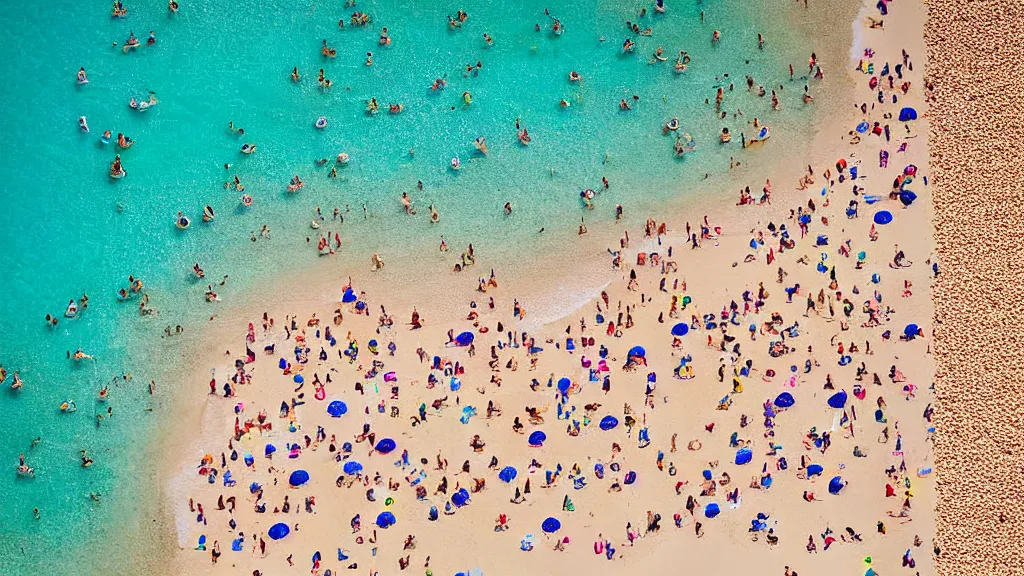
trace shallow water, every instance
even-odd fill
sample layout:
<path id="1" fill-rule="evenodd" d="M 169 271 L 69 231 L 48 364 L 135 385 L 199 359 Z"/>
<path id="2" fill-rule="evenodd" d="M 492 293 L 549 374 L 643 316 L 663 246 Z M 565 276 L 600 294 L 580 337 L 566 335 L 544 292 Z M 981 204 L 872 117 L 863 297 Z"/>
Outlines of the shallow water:
<path id="1" fill-rule="evenodd" d="M 371 26 L 351 27 L 341 3 L 232 2 L 182 3 L 181 13 L 169 18 L 162 4 L 128 6 L 127 19 L 111 19 L 106 8 L 59 0 L 39 12 L 10 13 L 1 25 L 0 48 L 12 57 L 2 63 L 0 135 L 5 143 L 0 165 L 6 226 L 0 227 L 0 361 L 9 372 L 20 370 L 26 389 L 0 392 L 1 425 L 0 490 L 5 496 L 7 521 L 0 531 L 0 563 L 18 573 L 28 573 L 48 550 L 86 545 L 101 553 L 114 525 L 146 531 L 151 515 L 134 496 L 156 484 L 144 465 L 135 463 L 147 438 L 163 428 L 148 408 L 147 381 L 183 360 L 174 353 L 148 354 L 165 325 L 191 326 L 209 313 L 190 265 L 200 261 L 211 279 L 231 275 L 221 295 L 239 294 L 271 273 L 313 265 L 316 252 L 302 241 L 317 205 L 323 208 L 330 229 L 340 231 L 347 250 L 395 254 L 425 243 L 432 250 L 443 233 L 455 251 L 470 241 L 495 262 L 522 263 L 524 254 L 556 246 L 561 237 L 530 243 L 540 227 L 570 229 L 578 217 L 609 221 L 618 202 L 634 220 L 663 200 L 709 191 L 704 174 L 724 175 L 732 154 L 755 166 L 769 166 L 785 153 L 800 153 L 811 131 L 811 113 L 799 103 L 803 80 L 788 81 L 789 62 L 801 73 L 811 48 L 800 29 L 785 26 L 792 1 L 668 3 L 669 13 L 636 18 L 636 9 L 611 2 L 579 3 L 553 11 L 567 29 L 557 38 L 540 2 L 469 1 L 446 7 L 424 2 L 359 3 L 374 18 Z M 770 119 L 774 135 L 767 148 L 746 150 L 717 144 L 723 125 L 738 135 L 752 116 Z M 132 273 L 143 279 L 159 317 L 140 319 L 136 302 L 118 303 L 114 295 Z M 98 140 L 107 128 L 132 136 L 137 145 L 121 154 L 129 176 L 114 182 L 106 174 L 116 150 Z M 716 121 L 710 99 L 727 71 L 738 83 L 723 109 L 743 109 L 746 117 Z M 661 128 L 673 116 L 698 143 L 695 151 L 678 160 Z M 96 426 L 97 389 L 125 371 L 135 378 L 112 392 L 113 417 Z M 42 320 L 85 292 L 91 297 L 88 311 L 50 331 Z M 785 84 L 781 113 L 745 89 L 745 73 L 765 84 Z M 654 37 L 635 37 L 636 53 L 622 54 L 626 19 L 654 28 Z M 352 156 L 335 180 L 313 162 L 342 151 Z M 124 54 L 110 43 L 123 43 L 132 29 L 143 43 L 152 28 L 158 43 Z M 585 211 L 578 191 L 599 186 L 606 175 L 612 188 L 597 195 L 597 210 Z M 404 103 L 402 115 L 366 115 L 365 101 Z M 161 103 L 143 114 L 128 108 L 128 99 L 154 91 Z M 37 469 L 36 479 L 18 479 L 12 471 L 21 451 Z M 256 204 L 242 210 L 238 192 L 222 185 L 237 174 Z M 461 7 L 470 15 L 462 30 L 448 30 L 446 15 Z M 405 219 L 397 196 L 410 191 L 420 216 Z M 685 74 L 673 74 L 672 61 L 680 49 L 694 58 Z M 518 116 L 534 138 L 529 147 L 519 145 L 513 123 Z M 307 182 L 302 192 L 289 196 L 284 188 L 294 173 Z M 475 137 L 486 136 L 491 153 L 484 159 L 471 145 Z M 97 358 L 74 364 L 65 355 L 79 347 Z M 330 209 L 351 207 L 344 226 L 331 222 Z M 79 450 L 87 447 L 97 463 L 87 470 L 79 467 Z M 436 204 L 443 221 L 432 227 L 425 216 L 428 203 Z M 62 415 L 56 407 L 69 397 L 77 400 L 78 413 Z M 320 66 L 335 85 L 326 93 L 315 84 Z M 186 232 L 172 225 L 179 209 L 194 221 Z M 272 240 L 249 241 L 262 223 L 271 226 Z M 387 26 L 394 43 L 385 49 L 376 43 L 381 26 Z M 209 204 L 218 213 L 215 223 L 201 223 L 202 206 Z M 663 46 L 669 62 L 647 64 L 656 46 Z M 320 56 L 321 38 L 339 51 L 333 60 Z M 619 111 L 618 100 L 640 95 L 630 112 Z M 243 141 L 259 145 L 251 157 L 238 154 Z M 479 75 L 464 76 L 465 64 L 483 62 Z M 90 84 L 76 86 L 75 73 L 83 65 Z M 86 115 L 92 132 L 80 133 L 75 119 Z M 584 76 L 581 87 L 567 82 L 570 69 Z M 246 130 L 242 138 L 226 130 L 229 120 Z M 767 34 L 767 50 L 757 50 L 757 31 Z M 287 75 L 297 65 L 304 78 L 295 85 Z M 446 90 L 429 90 L 438 77 L 448 79 Z M 722 30 L 723 42 L 711 45 L 711 29 Z M 457 154 L 465 166 L 457 173 L 448 168 Z M 312 126 L 321 114 L 330 122 L 324 131 Z M 507 200 L 516 208 L 511 219 L 501 209 Z M 366 51 L 374 53 L 374 66 L 364 66 Z M 102 492 L 102 505 L 87 495 Z M 88 559 L 72 572 L 87 572 Z M 483 32 L 495 38 L 486 48 Z"/>

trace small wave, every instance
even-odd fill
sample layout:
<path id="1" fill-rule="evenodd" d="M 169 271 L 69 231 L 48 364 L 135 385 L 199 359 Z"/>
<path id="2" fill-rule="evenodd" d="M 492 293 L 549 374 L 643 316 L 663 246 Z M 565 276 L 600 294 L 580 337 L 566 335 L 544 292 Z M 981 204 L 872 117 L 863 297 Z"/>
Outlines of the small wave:
<path id="1" fill-rule="evenodd" d="M 519 329 L 531 332 L 571 315 L 599 296 L 601 292 L 610 284 L 612 280 L 604 279 L 599 285 L 593 284 L 575 287 L 575 289 L 565 289 L 561 287 L 538 297 L 528 309 L 528 315 L 526 320 L 519 324 Z"/>
<path id="2" fill-rule="evenodd" d="M 865 19 L 870 15 L 872 7 L 866 0 L 860 8 L 855 18 L 851 23 L 852 33 L 851 47 L 849 56 L 851 64 L 859 61 L 867 45 L 865 34 L 866 30 L 864 23 Z"/>

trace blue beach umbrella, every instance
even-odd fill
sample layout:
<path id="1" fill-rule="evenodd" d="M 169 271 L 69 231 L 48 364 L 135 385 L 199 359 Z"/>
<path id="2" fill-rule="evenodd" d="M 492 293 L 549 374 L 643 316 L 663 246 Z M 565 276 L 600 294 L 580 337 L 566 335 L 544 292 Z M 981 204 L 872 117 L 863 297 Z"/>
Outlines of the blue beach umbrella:
<path id="1" fill-rule="evenodd" d="M 628 355 L 630 357 L 638 357 L 642 358 L 645 357 L 646 351 L 642 346 L 635 346 L 629 350 Z"/>
<path id="2" fill-rule="evenodd" d="M 274 445 L 268 443 L 265 448 L 265 455 L 266 457 L 270 457 L 273 453 L 275 453 L 277 449 Z"/>
<path id="3" fill-rule="evenodd" d="M 498 475 L 499 479 L 505 483 L 509 483 L 517 477 L 518 473 L 514 467 L 510 466 L 507 466 L 501 470 Z"/>
<path id="4" fill-rule="evenodd" d="M 327 410 L 328 414 L 333 417 L 338 418 L 347 413 L 347 405 L 343 401 L 339 400 L 334 400 L 328 405 Z"/>
<path id="5" fill-rule="evenodd" d="M 704 512 L 705 517 L 710 519 L 715 517 L 719 515 L 721 511 L 720 506 L 716 503 L 710 503 L 706 505 Z"/>
<path id="6" fill-rule="evenodd" d="M 289 534 L 290 530 L 289 526 L 284 523 L 277 523 L 270 527 L 267 533 L 270 538 L 274 540 L 278 540 L 283 538 Z"/>
<path id="7" fill-rule="evenodd" d="M 396 443 L 393 439 L 389 438 L 384 438 L 376 443 L 375 449 L 378 453 L 383 454 L 388 454 L 396 448 Z"/>
<path id="8" fill-rule="evenodd" d="M 904 330 L 904 335 L 909 339 L 913 338 L 918 336 L 920 329 L 918 325 L 913 323 L 907 325 Z"/>
<path id="9" fill-rule="evenodd" d="M 379 514 L 376 519 L 376 525 L 381 528 L 385 529 L 396 523 L 396 518 L 393 513 L 386 511 Z"/>
<path id="10" fill-rule="evenodd" d="M 468 491 L 464 487 L 453 494 L 451 498 L 451 502 L 457 507 L 461 507 L 467 505 L 470 500 L 470 496 Z"/>
<path id="11" fill-rule="evenodd" d="M 810 464 L 807 468 L 807 479 L 823 474 L 823 466 L 819 464 Z"/>
<path id="12" fill-rule="evenodd" d="M 780 408 L 786 408 L 791 407 L 795 404 L 795 400 L 792 394 L 788 392 L 784 392 L 779 394 L 774 401 L 774 405 Z"/>
<path id="13" fill-rule="evenodd" d="M 905 206 L 910 206 L 917 198 L 916 194 L 909 190 L 903 190 L 899 195 L 900 202 Z"/>
<path id="14" fill-rule="evenodd" d="M 704 480 L 709 481 L 713 478 L 713 474 L 711 470 L 707 469 L 704 469 L 702 473 Z"/>
<path id="15" fill-rule="evenodd" d="M 475 335 L 471 332 L 466 331 L 459 334 L 455 339 L 456 344 L 459 346 L 467 346 L 474 341 Z"/>
<path id="16" fill-rule="evenodd" d="M 289 480 L 289 484 L 294 487 L 300 486 L 304 484 L 309 481 L 309 474 L 304 470 L 296 470 L 290 475 Z"/>
<path id="17" fill-rule="evenodd" d="M 558 380 L 557 386 L 558 390 L 563 394 L 567 392 L 571 386 L 571 382 L 569 378 L 564 377 Z"/>
<path id="18" fill-rule="evenodd" d="M 681 322 L 674 325 L 671 330 L 671 334 L 674 336 L 684 336 L 688 333 L 689 329 L 689 325 L 685 323 Z"/>
<path id="19" fill-rule="evenodd" d="M 611 415 L 607 415 L 600 421 L 599 426 L 601 430 L 607 431 L 613 429 L 618 425 L 618 421 L 615 417 Z"/>
<path id="20" fill-rule="evenodd" d="M 542 522 L 542 530 L 546 533 L 553 533 L 557 531 L 561 528 L 561 524 L 559 520 L 553 517 L 549 517 Z"/>
<path id="21" fill-rule="evenodd" d="M 846 404 L 848 396 L 845 390 L 843 390 L 832 395 L 827 401 L 828 406 L 837 409 L 842 409 Z"/>
<path id="22" fill-rule="evenodd" d="M 735 464 L 739 465 L 743 465 L 751 462 L 752 458 L 752 449 L 744 447 L 740 449 L 736 452 L 735 459 Z"/>
<path id="23" fill-rule="evenodd" d="M 354 475 L 359 473 L 363 471 L 363 465 L 357 461 L 351 460 L 353 461 L 347 461 L 343 466 L 343 471 L 345 474 Z"/>
<path id="24" fill-rule="evenodd" d="M 916 120 L 918 116 L 916 110 L 910 107 L 905 107 L 900 110 L 899 116 L 899 120 L 903 122 L 911 121 Z"/>
<path id="25" fill-rule="evenodd" d="M 528 444 L 533 447 L 540 447 L 546 439 L 546 434 L 542 431 L 537 431 L 533 432 L 528 439 Z"/>
<path id="26" fill-rule="evenodd" d="M 353 290 L 351 288 L 347 288 L 342 297 L 342 303 L 348 303 L 356 301 L 357 297 Z"/>
<path id="27" fill-rule="evenodd" d="M 885 210 L 881 210 L 876 212 L 872 220 L 877 224 L 881 225 L 885 225 L 893 221 L 893 217 L 890 211 Z"/>
<path id="28" fill-rule="evenodd" d="M 847 484 L 841 480 L 843 479 L 839 476 L 836 476 L 831 479 L 829 484 L 828 489 L 831 494 L 838 494 Z"/>

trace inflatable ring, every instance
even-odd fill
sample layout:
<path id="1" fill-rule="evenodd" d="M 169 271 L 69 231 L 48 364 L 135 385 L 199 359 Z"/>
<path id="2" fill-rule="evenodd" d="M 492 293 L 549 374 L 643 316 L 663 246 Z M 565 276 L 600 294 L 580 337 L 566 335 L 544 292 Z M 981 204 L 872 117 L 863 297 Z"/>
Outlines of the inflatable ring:
<path id="1" fill-rule="evenodd" d="M 327 121 L 326 117 L 322 116 L 320 116 L 316 121 L 314 126 L 318 129 L 322 129 L 326 127 L 327 125 Z"/>
<path id="2" fill-rule="evenodd" d="M 699 451 L 702 447 L 702 443 L 696 439 L 689 442 L 687 446 L 688 450 L 695 451 Z"/>
<path id="3" fill-rule="evenodd" d="M 484 334 L 488 332 L 489 330 L 490 329 L 486 326 L 483 326 L 479 328 L 479 333 Z"/>

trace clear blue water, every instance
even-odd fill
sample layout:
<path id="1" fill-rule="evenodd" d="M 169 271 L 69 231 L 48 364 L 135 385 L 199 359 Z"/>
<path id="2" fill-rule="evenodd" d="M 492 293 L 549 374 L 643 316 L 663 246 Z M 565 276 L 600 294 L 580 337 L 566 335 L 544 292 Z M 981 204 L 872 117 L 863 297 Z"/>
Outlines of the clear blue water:
<path id="1" fill-rule="evenodd" d="M 69 573 L 110 565 L 109 538 L 127 527 L 152 542 L 154 510 L 135 496 L 158 485 L 145 463 L 147 439 L 167 425 L 151 412 L 145 383 L 188 360 L 159 338 L 163 326 L 200 321 L 203 287 L 189 276 L 192 262 L 201 262 L 211 277 L 232 276 L 223 293 L 242 294 L 260 276 L 290 266 L 314 266 L 316 253 L 303 242 L 314 208 L 352 207 L 341 236 L 350 249 L 393 253 L 424 242 L 433 250 L 440 233 L 455 247 L 469 242 L 510 259 L 540 227 L 569 229 L 579 216 L 609 221 L 618 202 L 635 218 L 662 200 L 707 191 L 703 174 L 725 174 L 731 154 L 750 164 L 768 165 L 782 151 L 800 151 L 809 133 L 811 113 L 798 102 L 803 82 L 787 80 L 789 62 L 800 72 L 810 50 L 800 27 L 788 27 L 791 0 L 670 2 L 668 14 L 637 17 L 639 3 L 594 2 L 551 8 L 567 29 L 556 38 L 540 1 L 469 0 L 443 7 L 430 1 L 366 2 L 345 10 L 340 3 L 185 1 L 179 14 L 169 17 L 163 3 L 128 3 L 127 19 L 112 19 L 105 5 L 55 0 L 39 10 L 10 10 L 0 25 L 2 54 L 0 178 L 5 225 L 0 228 L 0 361 L 9 372 L 20 370 L 26 385 L 20 392 L 0 391 L 0 493 L 4 494 L 5 523 L 0 529 L 0 563 L 7 573 L 28 573 L 46 550 L 91 550 Z M 737 135 L 754 115 L 773 126 L 772 151 L 718 145 L 717 135 L 726 125 Z M 134 303 L 118 303 L 115 294 L 131 273 L 143 279 L 158 317 L 141 319 Z M 105 128 L 131 136 L 137 144 L 121 154 L 129 176 L 114 182 L 106 174 L 116 150 L 98 141 Z M 661 126 L 674 116 L 697 142 L 697 150 L 677 160 Z M 135 380 L 112 391 L 113 417 L 96 426 L 96 393 L 104 383 L 128 371 Z M 710 104 L 723 73 L 731 73 L 737 88 L 726 96 L 725 110 L 744 109 L 745 118 L 717 120 Z M 781 113 L 745 89 L 745 73 L 768 85 L 785 83 Z M 49 330 L 42 320 L 86 292 L 91 304 L 81 317 Z M 402 115 L 366 115 L 364 102 L 371 97 L 405 105 Z M 335 180 L 313 162 L 342 151 L 352 158 Z M 602 175 L 612 182 L 591 213 L 582 208 L 578 192 L 599 187 Z M 124 55 L 112 42 L 123 43 L 132 29 L 144 44 L 149 30 L 156 31 L 157 43 Z M 143 114 L 128 108 L 128 99 L 154 91 L 161 103 Z M 222 185 L 237 174 L 256 205 L 239 209 L 239 193 Z M 15 478 L 14 468 L 22 451 L 38 471 L 32 480 Z M 412 192 L 421 217 L 404 218 L 397 196 Z M 680 49 L 694 58 L 687 73 L 675 75 L 671 63 Z M 518 116 L 534 138 L 530 147 L 519 146 L 513 124 Z M 446 16 L 461 8 L 470 15 L 462 30 L 449 30 Z M 372 14 L 372 25 L 351 28 L 347 16 L 356 9 Z M 654 28 L 653 38 L 628 34 L 625 20 Z M 73 364 L 65 355 L 80 346 L 97 360 Z M 288 195 L 284 188 L 294 173 L 308 183 L 299 194 Z M 251 243 L 248 236 L 267 223 L 274 240 Z M 471 145 L 475 137 L 486 136 L 491 154 L 482 159 Z M 79 467 L 78 452 L 86 447 L 97 461 L 89 470 Z M 184 233 L 172 225 L 179 209 L 194 220 Z M 78 413 L 62 415 L 56 407 L 69 397 L 77 400 Z M 335 85 L 325 93 L 315 82 L 320 66 Z M 204 225 L 199 215 L 207 203 L 217 211 L 217 221 Z M 433 201 L 443 221 L 432 227 L 424 216 Z M 376 42 L 382 26 L 387 26 L 394 43 L 385 49 Z M 636 53 L 625 56 L 620 48 L 626 36 L 636 39 Z M 320 56 L 322 38 L 339 52 L 333 60 Z M 668 62 L 647 64 L 657 46 L 663 46 Z M 630 112 L 619 111 L 618 101 L 640 95 Z M 465 65 L 482 61 L 480 75 L 463 76 Z M 83 65 L 91 83 L 78 87 L 74 75 Z M 259 145 L 251 157 L 238 154 L 243 141 Z M 583 75 L 582 87 L 567 82 L 570 69 Z M 438 76 L 448 79 L 445 91 L 428 89 Z M 458 174 L 447 167 L 456 154 L 465 165 Z M 247 131 L 243 138 L 227 131 L 229 120 Z M 93 131 L 82 134 L 76 121 L 83 114 Z M 768 49 L 757 50 L 757 32 L 766 33 Z M 510 200 L 516 217 L 506 220 L 501 207 Z M 293 65 L 303 74 L 299 85 L 288 79 Z M 312 126 L 321 114 L 330 120 L 325 131 Z M 722 30 L 723 42 L 712 46 L 711 30 Z M 374 52 L 374 66 L 364 66 L 366 51 Z M 463 105 L 463 91 L 472 92 L 472 106 Z M 363 221 L 362 204 L 375 216 Z M 101 505 L 87 496 L 101 491 Z M 484 31 L 495 39 L 485 48 Z"/>

